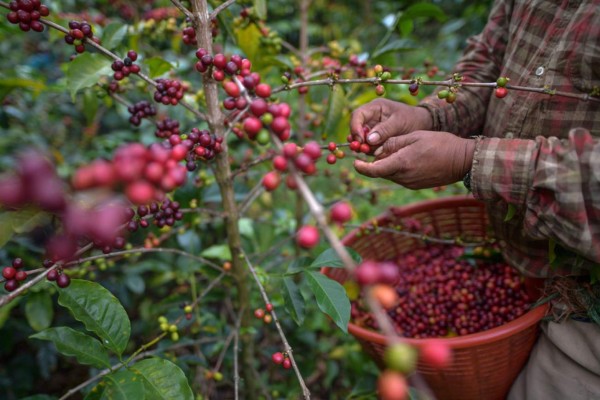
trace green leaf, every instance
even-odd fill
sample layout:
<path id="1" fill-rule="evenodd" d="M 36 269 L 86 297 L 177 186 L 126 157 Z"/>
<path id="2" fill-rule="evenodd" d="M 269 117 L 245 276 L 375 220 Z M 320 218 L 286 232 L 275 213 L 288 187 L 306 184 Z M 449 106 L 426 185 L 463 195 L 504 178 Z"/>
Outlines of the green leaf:
<path id="1" fill-rule="evenodd" d="M 347 328 L 350 317 L 350 303 L 345 290 L 342 285 L 335 281 L 326 277 L 319 272 L 311 271 L 307 271 L 306 276 L 309 287 L 315 296 L 318 305 L 321 310 L 332 318 L 335 323 L 343 332 L 347 332 Z"/>
<path id="2" fill-rule="evenodd" d="M 118 371 L 107 375 L 86 395 L 85 400 L 142 400 L 146 399 L 143 378 L 139 373 L 124 369 Z"/>
<path id="3" fill-rule="evenodd" d="M 145 388 L 145 392 L 147 400 L 193 400 L 193 394 L 186 377 L 182 370 L 176 365 L 169 361 L 158 358 L 153 358 L 138 362 L 131 368 L 140 374 Z"/>
<path id="4" fill-rule="evenodd" d="M 10 311 L 19 304 L 21 298 L 17 297 L 17 298 L 13 300 L 7 304 L 1 307 L 0 308 L 0 329 L 3 327 L 6 321 L 10 315 Z"/>
<path id="5" fill-rule="evenodd" d="M 371 58 L 378 57 L 386 53 L 391 52 L 409 51 L 414 50 L 418 48 L 417 44 L 411 39 L 396 39 L 375 51 L 371 56 Z"/>
<path id="6" fill-rule="evenodd" d="M 53 327 L 29 336 L 31 338 L 50 341 L 54 343 L 58 351 L 63 355 L 76 357 L 79 363 L 89 365 L 100 368 L 106 368 L 110 367 L 109 357 L 106 350 L 99 341 L 92 337 L 81 332 L 76 331 L 68 327 Z"/>
<path id="7" fill-rule="evenodd" d="M 225 261 L 230 261 L 232 257 L 230 249 L 227 245 L 224 244 L 220 245 L 214 245 L 204 250 L 200 255 L 206 258 L 210 258 L 219 259 Z"/>
<path id="8" fill-rule="evenodd" d="M 264 62 L 259 54 L 261 50 L 260 39 L 262 35 L 256 24 L 249 24 L 245 27 L 236 28 L 234 31 L 236 37 L 236 41 L 239 47 L 248 59 L 252 60 L 253 66 L 253 70 L 260 70 Z"/>
<path id="9" fill-rule="evenodd" d="M 429 2 L 420 2 L 422 3 L 417 3 L 410 6 L 404 11 L 403 17 L 418 18 L 422 17 L 426 17 L 433 18 L 439 21 L 444 21 L 447 17 L 443 10 L 438 6 Z"/>
<path id="10" fill-rule="evenodd" d="M 25 306 L 25 311 L 26 317 L 31 327 L 36 331 L 44 330 L 50 326 L 53 318 L 54 312 L 52 300 L 50 294 L 45 291 L 37 292 L 32 293 L 28 296 L 26 305 Z"/>
<path id="11" fill-rule="evenodd" d="M 174 69 L 173 65 L 160 57 L 156 56 L 145 60 L 143 63 L 149 67 L 149 75 L 152 79 L 160 76 Z"/>
<path id="12" fill-rule="evenodd" d="M 398 24 L 398 28 L 402 36 L 406 37 L 407 36 L 411 34 L 414 28 L 414 23 L 412 18 L 405 15 L 405 14 L 399 19 Z"/>
<path id="13" fill-rule="evenodd" d="M 103 33 L 102 38 L 102 45 L 106 48 L 111 50 L 118 46 L 121 43 L 127 32 L 128 26 L 120 22 L 115 22 L 106 26 Z"/>
<path id="14" fill-rule="evenodd" d="M 0 248 L 11 239 L 14 234 L 20 234 L 29 232 L 38 226 L 45 224 L 50 220 L 50 215 L 35 209 L 26 208 L 21 210 L 4 212 L 0 213 Z"/>
<path id="15" fill-rule="evenodd" d="M 253 238 L 255 234 L 253 224 L 253 220 L 249 218 L 242 218 L 238 220 L 238 227 L 241 235 L 247 238 Z"/>
<path id="16" fill-rule="evenodd" d="M 264 20 L 267 18 L 267 7 L 266 0 L 254 0 L 254 8 L 259 19 Z"/>
<path id="17" fill-rule="evenodd" d="M 345 267 L 341 259 L 337 253 L 333 248 L 329 248 L 323 252 L 311 263 L 310 268 L 315 269 L 324 267 L 341 268 Z M 362 257 L 354 250 L 350 248 L 346 247 L 346 249 L 350 255 L 353 260 L 357 263 L 362 263 Z"/>
<path id="18" fill-rule="evenodd" d="M 84 92 L 83 101 L 83 110 L 87 125 L 88 124 L 92 124 L 97 114 L 100 103 L 100 99 L 96 95 L 93 90 L 88 90 Z"/>
<path id="19" fill-rule="evenodd" d="M 72 61 L 68 64 L 66 74 L 67 82 L 73 101 L 75 100 L 75 96 L 78 91 L 84 88 L 90 87 L 96 84 L 102 76 L 110 74 L 111 70 L 110 66 L 111 62 L 100 54 L 86 52 L 79 55 Z"/>
<path id="20" fill-rule="evenodd" d="M 305 315 L 305 300 L 298 286 L 294 281 L 292 277 L 284 277 L 283 280 L 282 294 L 285 302 L 285 309 L 292 318 L 298 325 L 302 325 Z"/>
<path id="21" fill-rule="evenodd" d="M 137 294 L 141 294 L 144 292 L 145 288 L 145 281 L 140 275 L 131 273 L 133 274 L 127 274 L 125 280 L 125 284 L 133 293 Z"/>
<path id="22" fill-rule="evenodd" d="M 1 100 L 14 89 L 28 89 L 33 91 L 36 95 L 46 88 L 46 86 L 43 82 L 20 78 L 13 77 L 9 78 L 0 79 L 0 100 Z"/>
<path id="23" fill-rule="evenodd" d="M 124 351 L 129 339 L 131 328 L 129 319 L 125 310 L 116 297 L 98 283 L 83 280 L 73 279 L 68 287 L 59 291 L 59 304 L 69 309 L 74 318 L 83 323 L 88 331 L 92 331 L 102 339 L 103 345 L 119 355 Z"/>
<path id="24" fill-rule="evenodd" d="M 516 212 L 516 207 L 512 204 L 508 204 L 508 207 L 507 212 L 504 219 L 504 222 L 507 222 L 511 220 L 514 216 Z"/>
<path id="25" fill-rule="evenodd" d="M 324 135 L 331 135 L 335 133 L 340 119 L 342 115 L 344 108 L 347 104 L 345 93 L 343 87 L 339 85 L 335 85 L 332 90 L 329 100 L 324 127 Z"/>
<path id="26" fill-rule="evenodd" d="M 291 275 L 299 273 L 304 271 L 310 264 L 310 259 L 307 257 L 301 257 L 299 258 L 295 258 L 289 265 L 285 274 L 286 275 Z"/>

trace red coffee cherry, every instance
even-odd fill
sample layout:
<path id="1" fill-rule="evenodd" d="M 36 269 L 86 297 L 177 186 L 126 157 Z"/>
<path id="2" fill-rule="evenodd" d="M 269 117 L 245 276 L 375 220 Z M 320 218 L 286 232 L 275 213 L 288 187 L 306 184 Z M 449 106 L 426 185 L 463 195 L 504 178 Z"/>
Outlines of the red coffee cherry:
<path id="1" fill-rule="evenodd" d="M 299 230 L 297 234 L 296 240 L 299 246 L 308 249 L 314 247 L 319 241 L 320 237 L 318 229 L 314 226 L 310 225 L 303 225 Z"/>
<path id="2" fill-rule="evenodd" d="M 277 352 L 272 354 L 272 361 L 276 364 L 282 364 L 284 360 L 284 356 L 281 352 Z"/>

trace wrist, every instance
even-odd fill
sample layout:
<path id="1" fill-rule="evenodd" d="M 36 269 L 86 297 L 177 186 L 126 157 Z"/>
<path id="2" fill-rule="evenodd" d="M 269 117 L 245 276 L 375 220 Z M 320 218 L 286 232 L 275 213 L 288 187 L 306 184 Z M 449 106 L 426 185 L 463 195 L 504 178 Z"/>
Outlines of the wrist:
<path id="1" fill-rule="evenodd" d="M 414 130 L 433 130 L 434 125 L 433 122 L 433 115 L 428 108 L 419 106 L 414 107 L 414 118 L 416 121 Z"/>

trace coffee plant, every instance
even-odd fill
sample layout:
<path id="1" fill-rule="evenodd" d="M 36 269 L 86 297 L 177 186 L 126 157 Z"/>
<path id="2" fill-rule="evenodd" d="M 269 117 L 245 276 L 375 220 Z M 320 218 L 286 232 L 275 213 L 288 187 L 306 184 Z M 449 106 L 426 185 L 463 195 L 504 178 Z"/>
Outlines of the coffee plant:
<path id="1" fill-rule="evenodd" d="M 444 343 L 433 339 L 417 350 L 401 342 L 401 329 L 422 336 L 442 336 L 451 328 L 440 323 L 428 330 L 409 314 L 398 315 L 398 308 L 417 308 L 416 300 L 399 298 L 393 287 L 399 271 L 376 262 L 366 261 L 339 241 L 349 228 L 380 213 L 388 205 L 465 191 L 458 186 L 415 192 L 359 178 L 350 167 L 352 158 L 368 159 L 376 149 L 347 134 L 351 110 L 381 95 L 411 104 L 436 89 L 440 101 L 459 102 L 461 86 L 487 86 L 500 101 L 514 90 L 534 90 L 551 95 L 571 95 L 546 88 L 512 88 L 507 76 L 495 82 L 469 82 L 451 72 L 452 57 L 435 62 L 413 53 L 423 31 L 439 26 L 457 11 L 426 3 L 373 2 L 382 9 L 373 11 L 369 2 L 343 5 L 303 0 L 290 6 L 289 2 L 180 0 L 133 3 L 113 0 L 94 3 L 17 0 L 2 3 L 1 48 L 16 59 L 2 61 L 0 84 L 3 174 L 0 178 L 2 286 L 0 316 L 2 334 L 0 381 L 1 398 L 154 398 L 175 399 L 230 398 L 358 398 L 378 394 L 385 399 L 407 399 L 411 374 L 419 358 L 441 368 L 452 358 Z M 351 315 L 367 326 L 380 328 L 392 343 L 385 356 L 387 368 L 381 375 L 346 332 Z M 369 18 L 387 15 L 382 24 L 347 39 L 335 29 L 360 6 Z M 485 19 L 488 3 L 475 4 L 443 26 L 453 40 L 463 39 L 460 22 L 473 22 L 474 33 Z M 462 248 L 487 245 L 431 236 L 426 228 L 409 221 L 396 232 Z M 512 276 L 498 265 L 498 307 L 505 307 L 502 293 L 515 289 Z M 349 269 L 355 280 L 342 285 L 320 273 L 322 267 Z M 437 304 L 431 318 L 473 299 L 450 298 Z M 487 326 L 474 326 L 457 321 L 458 335 L 502 323 L 491 315 Z M 430 254 L 433 274 L 445 250 L 434 250 Z M 451 54 L 461 46 L 447 42 L 436 54 Z M 407 279 L 420 280 L 419 273 L 409 268 Z M 327 21 L 319 35 L 308 32 Z M 355 37 L 374 47 L 363 49 Z"/>

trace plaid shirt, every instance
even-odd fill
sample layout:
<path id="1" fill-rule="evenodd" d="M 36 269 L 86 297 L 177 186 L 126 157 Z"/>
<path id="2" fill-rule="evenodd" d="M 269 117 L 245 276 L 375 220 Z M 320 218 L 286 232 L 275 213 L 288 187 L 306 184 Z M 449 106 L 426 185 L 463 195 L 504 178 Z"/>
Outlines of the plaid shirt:
<path id="1" fill-rule="evenodd" d="M 556 274 L 585 274 L 594 263 L 600 263 L 600 103 L 544 94 L 512 90 L 505 99 L 497 99 L 490 88 L 461 87 L 455 103 L 449 104 L 431 95 L 420 104 L 431 111 L 435 130 L 447 131 L 463 136 L 478 135 L 472 168 L 472 190 L 476 198 L 486 201 L 493 228 L 508 262 L 530 277 L 546 277 Z M 500 76 L 508 76 L 512 85 L 554 89 L 579 94 L 591 94 L 594 88 L 600 88 L 600 1 L 496 0 L 483 33 L 469 39 L 467 49 L 455 68 L 469 82 L 493 82 Z M 557 252 L 565 255 L 550 266 L 550 243 L 555 243 Z M 516 211 L 512 219 L 504 222 L 510 203 Z"/>

